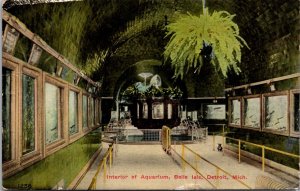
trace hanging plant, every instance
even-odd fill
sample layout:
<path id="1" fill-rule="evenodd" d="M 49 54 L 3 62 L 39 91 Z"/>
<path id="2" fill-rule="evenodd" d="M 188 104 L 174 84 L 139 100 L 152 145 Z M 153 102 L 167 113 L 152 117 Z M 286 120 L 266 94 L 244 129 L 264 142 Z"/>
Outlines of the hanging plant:
<path id="1" fill-rule="evenodd" d="M 239 74 L 240 70 L 236 63 L 241 62 L 241 47 L 245 46 L 249 48 L 245 41 L 239 34 L 239 26 L 232 21 L 234 16 L 225 11 L 215 11 L 211 14 L 209 14 L 208 9 L 204 8 L 203 13 L 199 16 L 194 16 L 190 14 L 185 15 L 181 14 L 175 21 L 166 26 L 167 32 L 167 36 L 171 36 L 170 40 L 166 46 L 164 52 L 165 60 L 170 58 L 172 66 L 175 70 L 175 78 L 180 77 L 182 78 L 185 72 L 187 72 L 190 68 L 194 68 L 199 73 L 203 64 L 212 63 L 216 68 L 221 70 L 222 74 L 226 77 L 228 66 L 233 66 L 235 72 Z"/>

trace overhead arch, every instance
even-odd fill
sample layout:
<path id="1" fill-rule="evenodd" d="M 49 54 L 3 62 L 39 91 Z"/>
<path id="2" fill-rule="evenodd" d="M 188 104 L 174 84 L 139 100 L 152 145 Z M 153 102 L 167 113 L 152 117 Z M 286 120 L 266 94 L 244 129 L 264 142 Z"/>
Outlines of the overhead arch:
<path id="1" fill-rule="evenodd" d="M 154 74 L 152 75 L 158 74 L 161 78 L 163 88 L 164 87 L 173 87 L 178 86 L 184 93 L 185 96 L 186 92 L 186 88 L 185 84 L 181 81 L 177 81 L 175 84 L 173 80 L 169 75 L 164 74 L 166 73 L 160 60 L 152 59 L 148 59 L 146 60 L 142 60 L 137 62 L 133 64 L 124 71 L 118 79 L 114 89 L 114 93 L 113 96 L 115 100 L 119 100 L 119 96 L 121 92 L 127 88 L 129 86 L 137 82 L 143 81 L 141 77 L 137 75 L 144 72 L 148 72 Z"/>

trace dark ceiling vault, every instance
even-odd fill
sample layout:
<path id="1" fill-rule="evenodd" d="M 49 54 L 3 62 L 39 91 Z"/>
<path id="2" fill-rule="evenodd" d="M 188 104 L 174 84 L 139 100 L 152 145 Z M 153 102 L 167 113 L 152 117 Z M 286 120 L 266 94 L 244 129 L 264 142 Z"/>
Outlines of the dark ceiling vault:
<path id="1" fill-rule="evenodd" d="M 164 38 L 165 34 L 164 27 L 166 22 L 172 22 L 174 12 L 200 14 L 202 9 L 202 0 L 89 0 L 89 1 L 15 6 L 10 7 L 8 11 L 15 15 L 33 31 L 38 34 L 55 49 L 65 55 L 74 63 L 90 72 L 91 77 L 95 80 L 100 80 L 104 77 L 104 84 L 102 92 L 102 96 L 113 96 L 118 81 L 123 72 L 130 68 L 133 64 L 142 60 L 151 59 L 163 60 L 162 54 L 168 39 Z M 223 95 L 224 84 L 231 86 L 266 79 L 299 71 L 298 65 L 299 31 L 299 0 L 206 0 L 206 5 L 210 11 L 217 10 L 225 10 L 232 14 L 236 14 L 234 20 L 240 28 L 240 34 L 247 42 L 251 50 L 243 49 L 241 66 L 242 72 L 239 76 L 229 72 L 228 79 L 224 80 L 210 65 L 199 74 L 195 74 L 190 70 L 183 81 L 186 85 L 188 97 L 201 96 L 218 96 Z M 164 68 L 171 77 L 172 71 L 166 62 Z M 138 75 L 134 72 L 129 72 L 128 76 Z"/>

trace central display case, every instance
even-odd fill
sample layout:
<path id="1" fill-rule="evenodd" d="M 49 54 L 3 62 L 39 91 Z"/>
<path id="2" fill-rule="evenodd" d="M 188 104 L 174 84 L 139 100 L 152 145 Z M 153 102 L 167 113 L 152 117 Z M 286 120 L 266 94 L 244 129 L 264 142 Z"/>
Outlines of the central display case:
<path id="1" fill-rule="evenodd" d="M 166 125 L 170 127 L 174 127 L 180 123 L 179 109 L 180 111 L 180 101 L 177 99 L 168 99 L 161 97 L 152 97 L 154 98 L 142 99 L 138 99 L 131 107 L 129 106 L 130 109 L 132 114 L 131 119 L 132 117 L 133 123 L 134 125 L 141 129 L 161 129 L 163 125 Z"/>

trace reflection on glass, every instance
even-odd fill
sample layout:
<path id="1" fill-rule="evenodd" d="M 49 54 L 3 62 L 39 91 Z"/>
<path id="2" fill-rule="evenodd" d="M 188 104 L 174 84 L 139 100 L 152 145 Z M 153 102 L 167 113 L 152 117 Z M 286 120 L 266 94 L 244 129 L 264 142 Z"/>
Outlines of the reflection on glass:
<path id="1" fill-rule="evenodd" d="M 143 118 L 146 119 L 148 118 L 148 107 L 147 103 L 143 103 Z"/>
<path id="2" fill-rule="evenodd" d="M 192 113 L 193 112 L 189 111 L 187 113 L 187 119 L 190 119 L 191 121 L 192 117 Z"/>
<path id="3" fill-rule="evenodd" d="M 139 119 L 139 103 L 137 103 L 137 119 Z"/>
<path id="4" fill-rule="evenodd" d="M 82 115 L 84 116 L 82 116 L 83 120 L 83 127 L 84 129 L 88 127 L 88 118 L 87 120 L 88 114 L 87 100 L 87 96 L 85 95 L 83 95 L 83 100 L 82 105 L 83 111 Z"/>
<path id="5" fill-rule="evenodd" d="M 95 101 L 92 97 L 91 100 L 91 118 L 92 126 L 96 125 L 95 124 Z"/>
<path id="6" fill-rule="evenodd" d="M 192 120 L 196 121 L 198 118 L 197 116 L 198 114 L 197 110 L 193 111 L 192 112 Z"/>
<path id="7" fill-rule="evenodd" d="M 61 138 L 60 130 L 60 126 L 59 122 L 60 112 L 59 112 L 61 107 L 60 102 L 60 90 L 58 87 L 48 83 L 46 83 L 45 86 L 45 99 L 46 129 L 46 144 L 51 143 Z"/>
<path id="8" fill-rule="evenodd" d="M 35 79 L 29 76 L 23 74 L 22 77 L 22 115 L 23 113 L 22 120 L 22 153 L 25 154 L 31 152 L 35 150 Z"/>
<path id="9" fill-rule="evenodd" d="M 182 109 L 182 106 L 178 105 L 178 113 L 177 114 L 180 119 L 182 117 L 181 113 Z"/>
<path id="10" fill-rule="evenodd" d="M 99 118 L 98 109 L 98 103 L 97 99 L 94 99 L 94 102 L 95 106 L 94 104 L 95 110 L 95 124 L 98 124 L 99 123 L 98 116 Z"/>
<path id="11" fill-rule="evenodd" d="M 171 119 L 172 117 L 172 104 L 168 104 L 168 119 Z"/>
<path id="12" fill-rule="evenodd" d="M 99 99 L 98 106 L 98 113 L 99 121 L 98 121 L 100 125 L 101 121 L 101 114 L 102 116 L 101 111 L 101 102 Z"/>
<path id="13" fill-rule="evenodd" d="M 260 126 L 260 98 L 248 98 L 244 99 L 244 125 L 247 126 L 257 128 L 261 127 Z"/>
<path id="14" fill-rule="evenodd" d="M 298 94 L 294 94 L 294 130 L 295 132 L 299 132 L 299 124 L 300 126 L 299 122 L 300 106 L 299 108 L 300 103 L 299 100 L 300 96 L 299 92 Z"/>
<path id="15" fill-rule="evenodd" d="M 78 122 L 77 118 L 78 110 L 78 94 L 76 92 L 72 91 L 70 91 L 69 94 L 69 131 L 70 135 L 72 135 L 78 132 Z"/>
<path id="16" fill-rule="evenodd" d="M 223 120 L 226 118 L 226 114 L 225 105 L 219 104 L 215 104 L 207 105 L 205 104 L 203 108 L 204 112 L 204 116 L 202 116 L 206 119 L 210 119 Z"/>
<path id="17" fill-rule="evenodd" d="M 240 125 L 240 121 L 241 117 L 240 108 L 241 107 L 240 100 L 232 100 L 231 103 L 231 118 L 230 123 L 236 125 Z"/>
<path id="18" fill-rule="evenodd" d="M 283 131 L 287 130 L 287 111 L 288 103 L 287 96 L 283 95 L 285 96 L 280 96 L 266 97 L 265 100 L 265 128 L 274 130 Z"/>
<path id="19" fill-rule="evenodd" d="M 152 106 L 152 119 L 163 119 L 164 117 L 164 107 L 163 103 L 153 103 Z"/>
<path id="20" fill-rule="evenodd" d="M 94 99 L 93 98 L 89 98 L 89 116 L 88 114 L 89 118 L 89 124 L 92 126 L 94 126 L 95 119 L 94 118 Z"/>
<path id="21" fill-rule="evenodd" d="M 4 68 L 2 68 L 2 124 L 3 128 L 2 137 L 2 157 L 3 163 L 12 159 L 11 156 L 11 79 L 12 71 L 8 69 Z"/>

